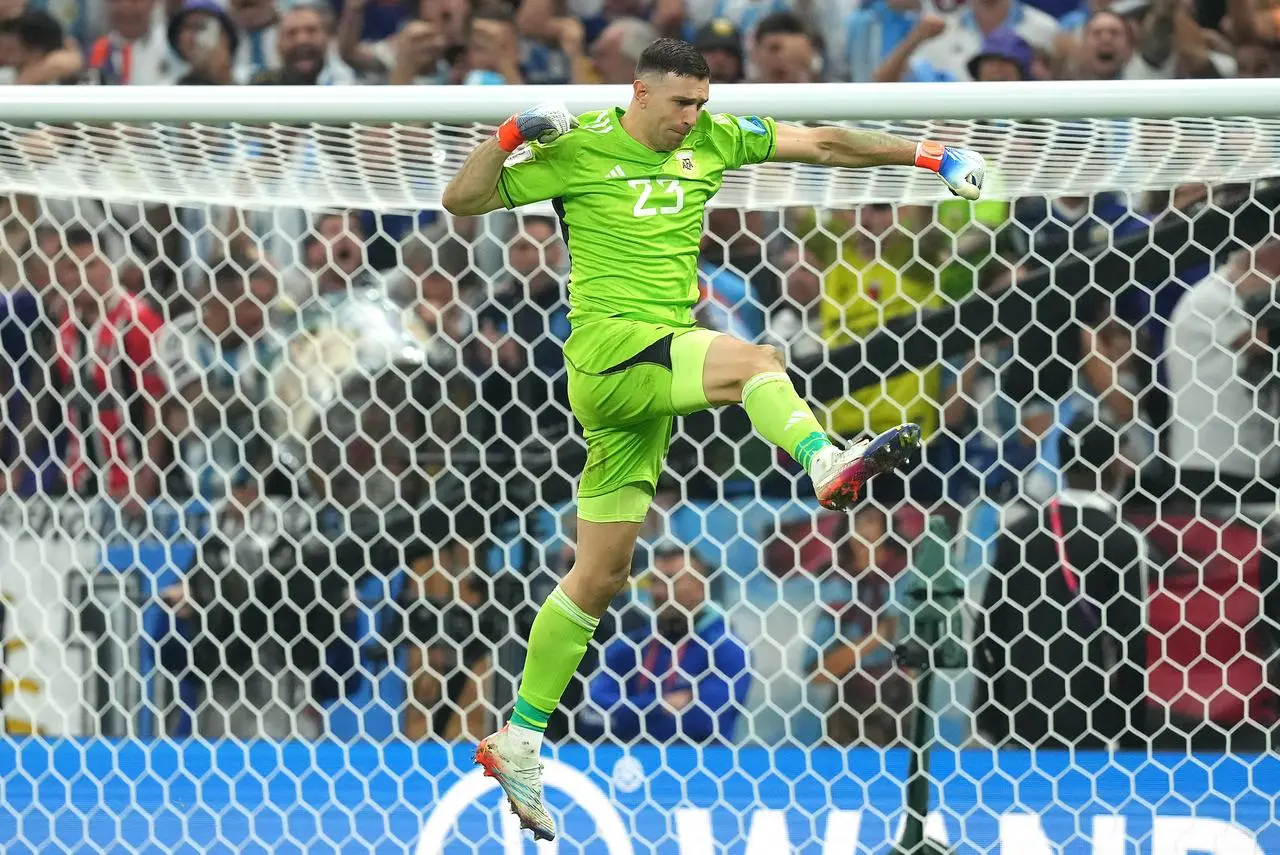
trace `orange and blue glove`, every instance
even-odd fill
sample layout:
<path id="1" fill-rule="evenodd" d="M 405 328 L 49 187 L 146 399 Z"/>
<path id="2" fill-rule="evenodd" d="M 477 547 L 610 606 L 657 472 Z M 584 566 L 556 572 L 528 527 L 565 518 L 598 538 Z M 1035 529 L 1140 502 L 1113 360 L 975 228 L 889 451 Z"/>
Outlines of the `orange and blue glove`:
<path id="1" fill-rule="evenodd" d="M 501 147 L 508 152 L 512 152 L 525 142 L 535 141 L 546 144 L 552 141 L 576 126 L 576 119 L 563 104 L 548 103 L 536 106 L 509 118 L 499 127 L 496 137 Z"/>
<path id="2" fill-rule="evenodd" d="M 953 194 L 971 201 L 979 198 L 984 180 L 986 164 L 982 155 L 970 149 L 943 145 L 932 141 L 923 141 L 917 144 L 915 163 L 917 167 L 927 169 L 938 174 Z"/>

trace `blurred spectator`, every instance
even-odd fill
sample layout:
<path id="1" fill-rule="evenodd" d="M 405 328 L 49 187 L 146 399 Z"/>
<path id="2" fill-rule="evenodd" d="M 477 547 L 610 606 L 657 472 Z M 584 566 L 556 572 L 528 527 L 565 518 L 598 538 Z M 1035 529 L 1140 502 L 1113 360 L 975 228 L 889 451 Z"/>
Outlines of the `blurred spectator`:
<path id="1" fill-rule="evenodd" d="M 265 434 L 261 409 L 266 405 L 267 385 L 263 356 L 275 344 L 266 333 L 268 312 L 278 289 L 277 276 L 252 253 L 236 250 L 218 265 L 196 309 L 173 320 L 160 334 L 156 352 L 173 398 L 165 408 L 165 425 L 180 440 L 181 455 L 196 495 L 216 504 L 236 491 L 242 507 L 257 493 L 256 477 L 272 460 L 270 440 Z"/>
<path id="2" fill-rule="evenodd" d="M 752 83 L 811 83 L 821 81 L 823 62 L 820 42 L 801 17 L 792 12 L 776 12 L 760 20 L 754 32 L 754 47 L 751 58 Z"/>
<path id="3" fill-rule="evenodd" d="M 495 650 L 507 631 L 503 610 L 494 602 L 490 581 L 473 565 L 473 549 L 455 540 L 441 547 L 435 556 L 422 559 L 414 564 L 403 598 L 410 644 L 405 664 L 411 683 L 410 699 L 403 720 L 403 735 L 410 740 L 440 739 L 448 741 L 481 738 L 490 731 L 493 717 L 491 682 Z"/>
<path id="4" fill-rule="evenodd" d="M 276 0 L 229 0 L 227 10 L 237 29 L 240 39 L 233 61 L 235 78 L 238 82 L 251 80 L 257 75 L 279 65 L 279 55 L 277 46 L 278 18 Z"/>
<path id="5" fill-rule="evenodd" d="M 906 716 L 912 700 L 911 682 L 893 663 L 893 647 L 899 637 L 903 598 L 900 589 L 906 554 L 890 545 L 887 515 L 879 508 L 864 504 L 855 515 L 847 563 L 840 564 L 841 573 L 828 573 L 821 586 L 825 606 L 813 639 L 820 652 L 808 667 L 812 688 L 830 696 L 819 705 L 826 710 L 826 737 L 841 746 L 863 744 L 886 747 L 901 743 L 906 731 Z"/>
<path id="6" fill-rule="evenodd" d="M 303 268 L 300 276 L 294 276 L 289 286 L 290 296 L 299 306 L 315 298 L 344 293 L 350 290 L 377 284 L 376 274 L 367 267 L 364 249 L 365 239 L 364 227 L 358 212 L 350 211 L 343 213 L 329 213 L 317 215 L 302 240 L 301 261 Z"/>
<path id="7" fill-rule="evenodd" d="M 1055 41 L 1056 60 L 1064 76 L 1076 79 L 1159 79 L 1175 77 L 1208 77 L 1231 76 L 1235 74 L 1235 57 L 1216 50 L 1180 0 L 1119 0 L 1106 8 L 1093 13 L 1085 24 L 1079 42 L 1067 34 Z"/>
<path id="8" fill-rule="evenodd" d="M 1138 401 L 1125 389 L 1114 364 L 1109 363 L 1103 351 L 1117 351 L 1117 356 L 1132 349 L 1132 333 L 1125 327 L 1112 324 L 1116 295 L 1094 284 L 1068 298 L 1061 289 L 1049 288 L 1033 303 L 1033 318 L 1053 316 L 1068 318 L 1049 325 L 1037 320 L 1018 334 L 1016 357 L 1002 367 L 999 391 L 1019 408 L 1024 443 L 1031 444 L 1048 435 L 1055 425 L 1070 421 L 1077 409 L 1093 412 L 1100 405 L 1107 419 L 1117 426 L 1130 425 L 1138 416 Z M 1050 268 L 1086 254 L 1109 239 L 1111 225 L 1126 214 L 1118 199 L 1106 193 L 1092 198 L 1060 197 L 1056 199 L 1032 197 L 1019 200 L 1014 207 L 1015 226 L 1011 230 L 1015 256 Z M 1123 346 L 1115 339 L 1128 334 L 1129 346 Z M 1100 342 L 1098 336 L 1105 331 L 1106 338 Z"/>
<path id="9" fill-rule="evenodd" d="M 102 83 L 109 85 L 157 85 L 169 82 L 177 70 L 174 58 L 170 52 L 163 3 L 158 0 L 106 0 L 110 31 L 91 45 L 87 52 L 89 67 L 96 71 Z"/>
<path id="10" fill-rule="evenodd" d="M 640 581 L 648 590 L 654 611 L 652 627 L 634 631 L 608 644 L 601 665 L 589 685 L 591 705 L 606 716 L 605 736 L 620 740 L 648 739 L 659 742 L 727 742 L 733 738 L 735 725 L 750 687 L 749 652 L 729 626 L 724 615 L 708 596 L 710 569 L 700 557 L 673 543 L 664 543 L 654 548 L 653 569 Z"/>
<path id="11" fill-rule="evenodd" d="M 23 496 L 60 491 L 63 485 L 62 472 L 58 464 L 65 451 L 65 414 L 59 411 L 54 379 L 46 367 L 55 363 L 57 329 L 66 308 L 53 285 L 52 265 L 61 248 L 61 238 L 54 229 L 37 228 L 24 262 L 25 283 L 0 296 L 0 341 L 4 362 L 0 369 L 0 405 L 4 406 L 0 432 L 0 493 Z"/>
<path id="12" fill-rule="evenodd" d="M 981 54 L 987 37 L 1003 29 L 1011 30 L 1034 50 L 1048 51 L 1052 48 L 1059 30 L 1056 20 L 1038 9 L 1008 0 L 975 0 L 953 15 L 943 18 L 925 15 L 875 75 L 878 82 L 902 79 L 903 70 L 911 70 L 915 80 L 970 80 L 978 67 L 970 65 L 971 60 Z"/>
<path id="13" fill-rule="evenodd" d="M 1280 241 L 1270 240 L 1254 249 L 1234 251 L 1225 264 L 1191 289 L 1173 311 L 1167 354 L 1172 416 L 1169 431 L 1169 456 L 1185 485 L 1221 483 L 1240 493 L 1255 482 L 1274 485 L 1280 477 L 1280 446 L 1276 445 L 1277 425 L 1280 420 L 1280 386 L 1277 382 L 1276 345 L 1270 331 L 1245 310 L 1247 298 L 1269 295 L 1280 273 Z"/>
<path id="14" fill-rule="evenodd" d="M 590 45 L 590 54 L 600 83 L 607 84 L 630 85 L 635 79 L 636 64 L 642 51 L 659 36 L 656 29 L 648 22 L 633 18 L 621 18 L 610 23 Z"/>
<path id="15" fill-rule="evenodd" d="M 1033 52 L 1028 44 L 1014 30 L 1003 28 L 994 31 L 986 36 L 977 55 L 970 60 L 967 67 L 971 77 L 977 82 L 1014 82 L 1032 79 Z"/>
<path id="16" fill-rule="evenodd" d="M 160 407 L 167 390 L 153 355 L 154 339 L 164 322 L 144 301 L 126 292 L 117 280 L 117 266 L 110 263 L 89 231 L 73 226 L 64 232 L 64 248 L 55 265 L 56 280 L 69 306 L 59 331 L 60 374 L 67 391 L 67 418 L 72 432 L 67 453 L 68 483 L 81 496 L 102 491 L 133 514 L 141 510 L 140 503 L 157 497 L 161 472 L 170 457 L 169 439 L 161 428 Z"/>
<path id="17" fill-rule="evenodd" d="M 786 363 L 815 356 L 824 350 L 822 311 L 822 279 L 817 256 L 797 241 L 789 245 L 778 261 L 782 274 L 781 293 L 773 303 L 768 317 L 766 333 L 772 344 L 783 349 Z"/>
<path id="18" fill-rule="evenodd" d="M 1009 516 L 997 543 L 975 638 L 977 668 L 982 677 L 976 702 L 978 727 L 983 736 L 1000 746 L 1050 748 L 1143 746 L 1147 643 L 1143 621 L 1147 587 L 1146 545 L 1141 534 L 1121 520 L 1115 496 L 1122 493 L 1133 471 L 1118 453 L 1118 438 L 1110 428 L 1090 423 L 1086 416 L 1062 432 L 1059 452 L 1066 486 L 1043 508 L 1021 507 Z"/>
<path id="19" fill-rule="evenodd" d="M 685 15 L 685 0 L 570 0 L 566 3 L 559 0 L 520 0 L 516 23 L 523 34 L 546 43 L 554 43 L 562 15 L 576 19 L 583 25 L 585 42 L 592 45 L 612 23 L 628 18 L 648 21 L 654 26 L 656 35 L 678 35 Z"/>
<path id="20" fill-rule="evenodd" d="M 168 26 L 168 39 L 173 52 L 187 65 L 187 70 L 176 79 L 180 85 L 228 85 L 236 81 L 234 77 L 233 59 L 239 49 L 239 36 L 234 23 L 225 10 L 213 0 L 187 0 L 181 11 L 172 17 Z"/>
<path id="21" fill-rule="evenodd" d="M 1234 49 L 1237 78 L 1269 78 L 1280 76 L 1280 59 L 1275 48 L 1255 41 L 1236 42 Z"/>
<path id="22" fill-rule="evenodd" d="M 519 60 L 518 35 L 514 22 L 514 17 L 507 5 L 495 3 L 492 7 L 477 10 L 472 14 L 469 34 L 462 60 L 464 74 L 461 82 L 468 85 L 517 85 L 524 82 Z"/>
<path id="23" fill-rule="evenodd" d="M 910 57 L 923 42 L 941 32 L 943 20 L 935 14 L 921 14 L 921 0 L 871 0 L 850 13 L 845 26 L 845 49 L 838 68 L 834 70 L 834 76 L 856 82 L 871 82 L 878 79 L 877 72 L 899 47 L 906 43 L 911 43 L 904 50 L 905 56 Z M 900 74 L 895 79 L 902 79 Z"/>
<path id="24" fill-rule="evenodd" d="M 510 278 L 494 285 L 494 300 L 479 313 L 478 324 L 482 350 L 496 349 L 498 364 L 512 377 L 521 377 L 526 366 L 531 365 L 537 372 L 541 395 L 532 399 L 533 404 L 547 399 L 546 381 L 561 374 L 564 366 L 562 347 L 569 334 L 568 307 L 563 280 L 565 248 L 558 236 L 554 219 L 540 216 L 525 216 L 508 249 L 506 267 L 511 273 Z"/>
<path id="25" fill-rule="evenodd" d="M 743 341 L 756 341 L 763 333 L 763 315 L 759 295 L 751 282 L 737 271 L 749 271 L 756 266 L 759 255 L 758 243 L 753 251 L 749 244 L 755 243 L 754 236 L 744 225 L 748 215 L 735 209 L 719 208 L 707 211 L 707 222 L 698 263 L 700 299 L 694 313 L 702 326 L 731 334 Z M 735 253 L 734 247 L 744 247 Z"/>
<path id="26" fill-rule="evenodd" d="M 1078 49 L 1071 40 L 1060 42 L 1073 52 L 1066 54 L 1063 73 L 1072 79 L 1095 80 L 1112 80 L 1124 77 L 1134 58 L 1133 34 L 1126 21 L 1117 14 L 1104 9 L 1090 16 L 1084 24 Z"/>
<path id="27" fill-rule="evenodd" d="M 909 208 L 895 209 L 885 203 L 861 206 L 856 227 L 845 239 L 840 260 L 825 278 L 822 314 L 827 345 L 835 348 L 864 337 L 891 319 L 937 305 L 936 277 L 913 257 L 914 242 L 900 216 L 910 216 Z M 875 435 L 903 422 L 919 423 L 926 438 L 938 427 L 939 371 L 936 367 L 897 375 L 831 404 L 830 428 L 844 437 Z"/>
<path id="28" fill-rule="evenodd" d="M 343 85 L 355 82 L 352 71 L 331 48 L 334 32 L 334 20 L 331 7 L 313 2 L 303 2 L 292 6 L 281 15 L 278 26 L 277 45 L 280 65 L 255 75 L 251 82 L 260 85 Z"/>
<path id="29" fill-rule="evenodd" d="M 75 83 L 80 81 L 83 62 L 79 50 L 68 48 L 61 24 L 45 10 L 27 9 L 15 17 L 0 20 L 0 69 L 3 73 L 0 84 L 20 84 Z"/>
<path id="30" fill-rule="evenodd" d="M 338 27 L 337 41 L 341 58 L 367 82 L 378 83 L 425 85 L 450 83 L 452 75 L 449 32 L 427 20 L 410 20 L 395 36 L 376 42 L 362 42 L 363 12 L 368 0 L 346 0 Z"/>
<path id="31" fill-rule="evenodd" d="M 711 72 L 710 82 L 714 84 L 742 82 L 745 76 L 745 65 L 742 36 L 729 19 L 717 18 L 700 29 L 694 36 L 693 43 L 702 54 Z"/>

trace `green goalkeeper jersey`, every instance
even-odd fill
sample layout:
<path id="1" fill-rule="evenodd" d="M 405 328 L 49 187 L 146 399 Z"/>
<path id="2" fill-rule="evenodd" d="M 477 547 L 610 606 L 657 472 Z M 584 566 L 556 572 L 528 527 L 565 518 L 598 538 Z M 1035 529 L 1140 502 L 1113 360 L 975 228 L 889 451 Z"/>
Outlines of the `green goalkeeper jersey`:
<path id="1" fill-rule="evenodd" d="M 620 318 L 667 325 L 689 326 L 698 296 L 697 267 L 706 202 L 719 190 L 725 171 L 772 158 L 776 144 L 776 124 L 770 119 L 702 113 L 680 148 L 669 152 L 654 152 L 631 136 L 621 125 L 622 109 L 616 108 L 578 116 L 579 126 L 546 145 L 532 143 L 517 150 L 505 164 L 497 189 L 508 209 L 551 199 L 570 251 L 570 321 L 574 331 L 601 319 Z"/>

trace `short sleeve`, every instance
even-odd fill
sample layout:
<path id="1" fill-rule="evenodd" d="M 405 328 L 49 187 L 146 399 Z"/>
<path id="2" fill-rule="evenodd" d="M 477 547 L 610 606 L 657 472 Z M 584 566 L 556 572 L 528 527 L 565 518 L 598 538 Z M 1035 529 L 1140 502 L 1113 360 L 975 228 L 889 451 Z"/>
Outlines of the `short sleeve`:
<path id="1" fill-rule="evenodd" d="M 726 169 L 735 169 L 747 164 L 761 163 L 772 159 L 776 149 L 776 124 L 773 119 L 752 116 L 740 117 L 727 114 L 717 114 L 712 117 L 710 135 L 725 163 Z"/>
<path id="2" fill-rule="evenodd" d="M 506 208 L 511 209 L 560 197 L 564 191 L 565 156 L 563 147 L 553 144 L 545 146 L 535 143 L 530 143 L 519 148 L 506 160 L 498 185 L 499 194 Z"/>

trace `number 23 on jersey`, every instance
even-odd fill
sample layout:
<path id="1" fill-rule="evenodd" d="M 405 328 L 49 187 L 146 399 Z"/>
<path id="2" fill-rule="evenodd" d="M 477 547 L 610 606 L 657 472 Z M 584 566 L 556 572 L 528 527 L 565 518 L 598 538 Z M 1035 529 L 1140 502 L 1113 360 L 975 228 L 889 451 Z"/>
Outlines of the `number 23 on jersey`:
<path id="1" fill-rule="evenodd" d="M 644 178 L 628 180 L 628 184 L 637 190 L 639 194 L 633 210 L 634 217 L 646 217 L 675 214 L 681 211 L 684 205 L 684 190 L 678 179 L 656 179 Z"/>

